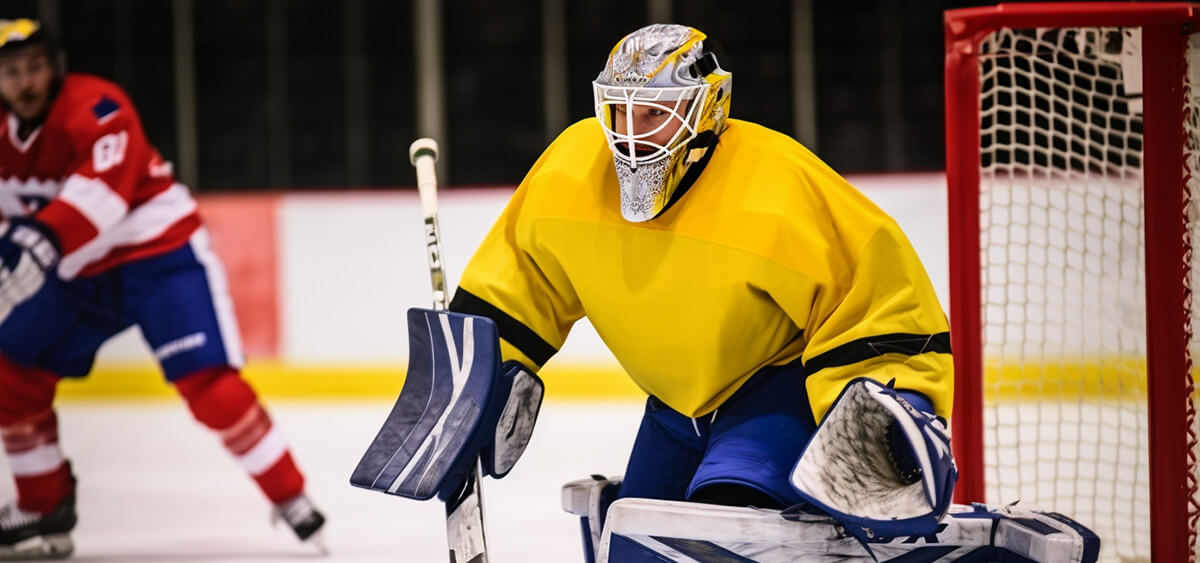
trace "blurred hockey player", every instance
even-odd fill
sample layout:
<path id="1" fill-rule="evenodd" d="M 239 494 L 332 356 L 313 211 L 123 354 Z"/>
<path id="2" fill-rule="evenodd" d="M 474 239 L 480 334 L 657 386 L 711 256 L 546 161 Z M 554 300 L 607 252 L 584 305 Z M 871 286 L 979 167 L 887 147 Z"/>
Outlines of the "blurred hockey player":
<path id="1" fill-rule="evenodd" d="M 566 128 L 537 160 L 464 271 L 450 310 L 493 318 L 499 329 L 502 360 L 537 371 L 561 348 L 573 323 L 586 316 L 630 377 L 650 396 L 617 496 L 768 508 L 803 507 L 835 517 L 858 537 L 922 534 L 934 530 L 948 508 L 956 475 L 943 422 L 951 411 L 953 375 L 947 321 L 923 266 L 896 222 L 804 147 L 787 136 L 755 124 L 730 118 L 731 76 L 704 45 L 705 34 L 691 27 L 659 24 L 638 29 L 618 42 L 593 85 L 596 115 Z"/>
<path id="2" fill-rule="evenodd" d="M 199 422 L 213 430 L 274 506 L 274 515 L 288 523 L 300 540 L 309 540 L 325 520 L 305 494 L 305 483 L 280 432 L 240 373 L 242 351 L 225 275 L 187 188 L 175 181 L 170 166 L 148 142 L 137 113 L 126 94 L 115 84 L 94 76 L 66 72 L 62 51 L 37 20 L 0 20 L 0 252 L 0 434 L 16 482 L 17 502 L 0 509 L 0 558 L 67 557 L 73 549 L 69 534 L 76 522 L 76 480 L 60 447 L 53 400 L 59 380 L 87 376 L 102 342 L 136 324 L 164 371 Z"/>

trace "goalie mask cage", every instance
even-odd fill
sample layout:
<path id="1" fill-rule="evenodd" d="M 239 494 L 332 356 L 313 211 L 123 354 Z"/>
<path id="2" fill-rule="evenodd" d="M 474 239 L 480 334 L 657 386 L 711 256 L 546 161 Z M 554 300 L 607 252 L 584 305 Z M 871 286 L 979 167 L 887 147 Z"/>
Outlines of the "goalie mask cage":
<path id="1" fill-rule="evenodd" d="M 946 11 L 946 155 L 950 210 L 951 322 L 957 377 L 952 439 L 961 473 L 956 500 L 1020 505 L 1061 512 L 1091 527 L 1102 539 L 1102 560 L 1196 561 L 1197 552 L 1196 420 L 1191 355 L 1198 349 L 1191 288 L 1200 280 L 1190 241 L 1200 239 L 1200 155 L 1197 148 L 1200 123 L 1200 39 L 1194 34 L 1200 15 L 1197 5 L 1180 3 L 1085 3 L 1020 4 Z"/>

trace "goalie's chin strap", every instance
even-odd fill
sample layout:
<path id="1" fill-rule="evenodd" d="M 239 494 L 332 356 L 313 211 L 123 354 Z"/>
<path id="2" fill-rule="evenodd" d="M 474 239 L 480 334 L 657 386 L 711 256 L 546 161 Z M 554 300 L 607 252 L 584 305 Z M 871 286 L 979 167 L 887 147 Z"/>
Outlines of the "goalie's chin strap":
<path id="1" fill-rule="evenodd" d="M 690 163 L 679 184 L 667 202 L 655 217 L 660 216 L 673 206 L 691 187 L 705 168 L 716 148 L 719 137 L 714 131 L 709 130 L 700 133 L 681 149 L 690 154 L 684 156 L 690 160 L 692 151 L 704 151 L 699 159 Z"/>

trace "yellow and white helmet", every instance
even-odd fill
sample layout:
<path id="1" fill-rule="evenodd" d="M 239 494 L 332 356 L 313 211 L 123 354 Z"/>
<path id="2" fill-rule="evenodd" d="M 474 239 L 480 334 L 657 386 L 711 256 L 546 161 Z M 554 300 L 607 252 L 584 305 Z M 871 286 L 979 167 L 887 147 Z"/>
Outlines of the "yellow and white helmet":
<path id="1" fill-rule="evenodd" d="M 0 19 L 0 55 L 19 51 L 29 47 L 37 46 L 45 50 L 46 55 L 59 66 L 60 74 L 65 66 L 65 60 L 60 46 L 51 33 L 36 20 L 22 18 L 20 19 Z"/>
<path id="2" fill-rule="evenodd" d="M 14 43 L 24 41 L 28 39 L 40 29 L 40 23 L 34 20 L 22 18 L 11 20 L 0 19 L 0 48 L 9 43 Z"/>
<path id="3" fill-rule="evenodd" d="M 630 222 L 643 222 L 658 216 L 688 188 L 683 183 L 686 173 L 710 152 L 725 125 L 731 98 L 731 73 L 720 68 L 714 55 L 703 48 L 704 33 L 688 26 L 669 24 L 654 24 L 639 29 L 621 39 L 610 53 L 605 67 L 593 83 L 596 115 L 602 125 L 613 154 L 620 187 L 622 216 Z M 654 108 L 668 117 L 650 131 L 636 131 L 633 122 L 634 106 Z M 669 127 L 678 127 L 668 140 L 661 141 Z"/>

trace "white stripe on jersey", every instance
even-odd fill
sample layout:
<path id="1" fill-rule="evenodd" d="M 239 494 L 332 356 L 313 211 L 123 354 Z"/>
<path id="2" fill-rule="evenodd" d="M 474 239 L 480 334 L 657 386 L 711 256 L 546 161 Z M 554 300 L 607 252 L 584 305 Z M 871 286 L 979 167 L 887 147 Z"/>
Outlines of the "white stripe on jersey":
<path id="1" fill-rule="evenodd" d="M 73 173 L 64 183 L 59 199 L 69 204 L 92 223 L 97 231 L 102 233 L 121 221 L 129 211 L 128 203 L 105 182 L 97 178 L 89 178 Z"/>
<path id="2" fill-rule="evenodd" d="M 30 477 L 50 473 L 59 467 L 64 461 L 64 456 L 58 444 L 41 444 L 30 450 L 17 453 L 8 453 L 8 461 L 12 474 L 17 477 Z"/>
<path id="3" fill-rule="evenodd" d="M 18 134 L 20 123 L 15 113 L 8 114 L 8 124 L 7 128 L 9 140 L 14 147 L 21 153 L 26 153 L 40 134 L 43 127 L 39 126 L 23 141 L 18 138 Z"/>
<path id="4" fill-rule="evenodd" d="M 62 259 L 58 271 L 61 278 L 65 280 L 73 279 L 81 271 L 90 264 L 103 258 L 116 247 L 134 245 L 149 242 L 160 236 L 171 227 L 195 211 L 197 205 L 184 185 L 177 183 L 132 210 L 119 222 Z"/>
<path id="5" fill-rule="evenodd" d="M 57 196 L 61 188 L 60 182 L 53 180 L 42 180 L 35 178 L 21 180 L 14 177 L 0 178 L 0 212 L 6 217 L 17 217 L 24 216 L 36 211 L 36 209 L 30 209 L 20 197 L 35 197 L 43 199 L 47 202 Z M 0 175 L 5 171 L 0 170 Z"/>
<path id="6" fill-rule="evenodd" d="M 240 368 L 245 363 L 238 325 L 225 271 L 221 261 L 212 249 L 210 235 L 205 227 L 199 227 L 191 237 L 189 243 L 195 256 L 205 269 L 221 340 L 225 347 L 226 360 L 233 368 Z"/>

